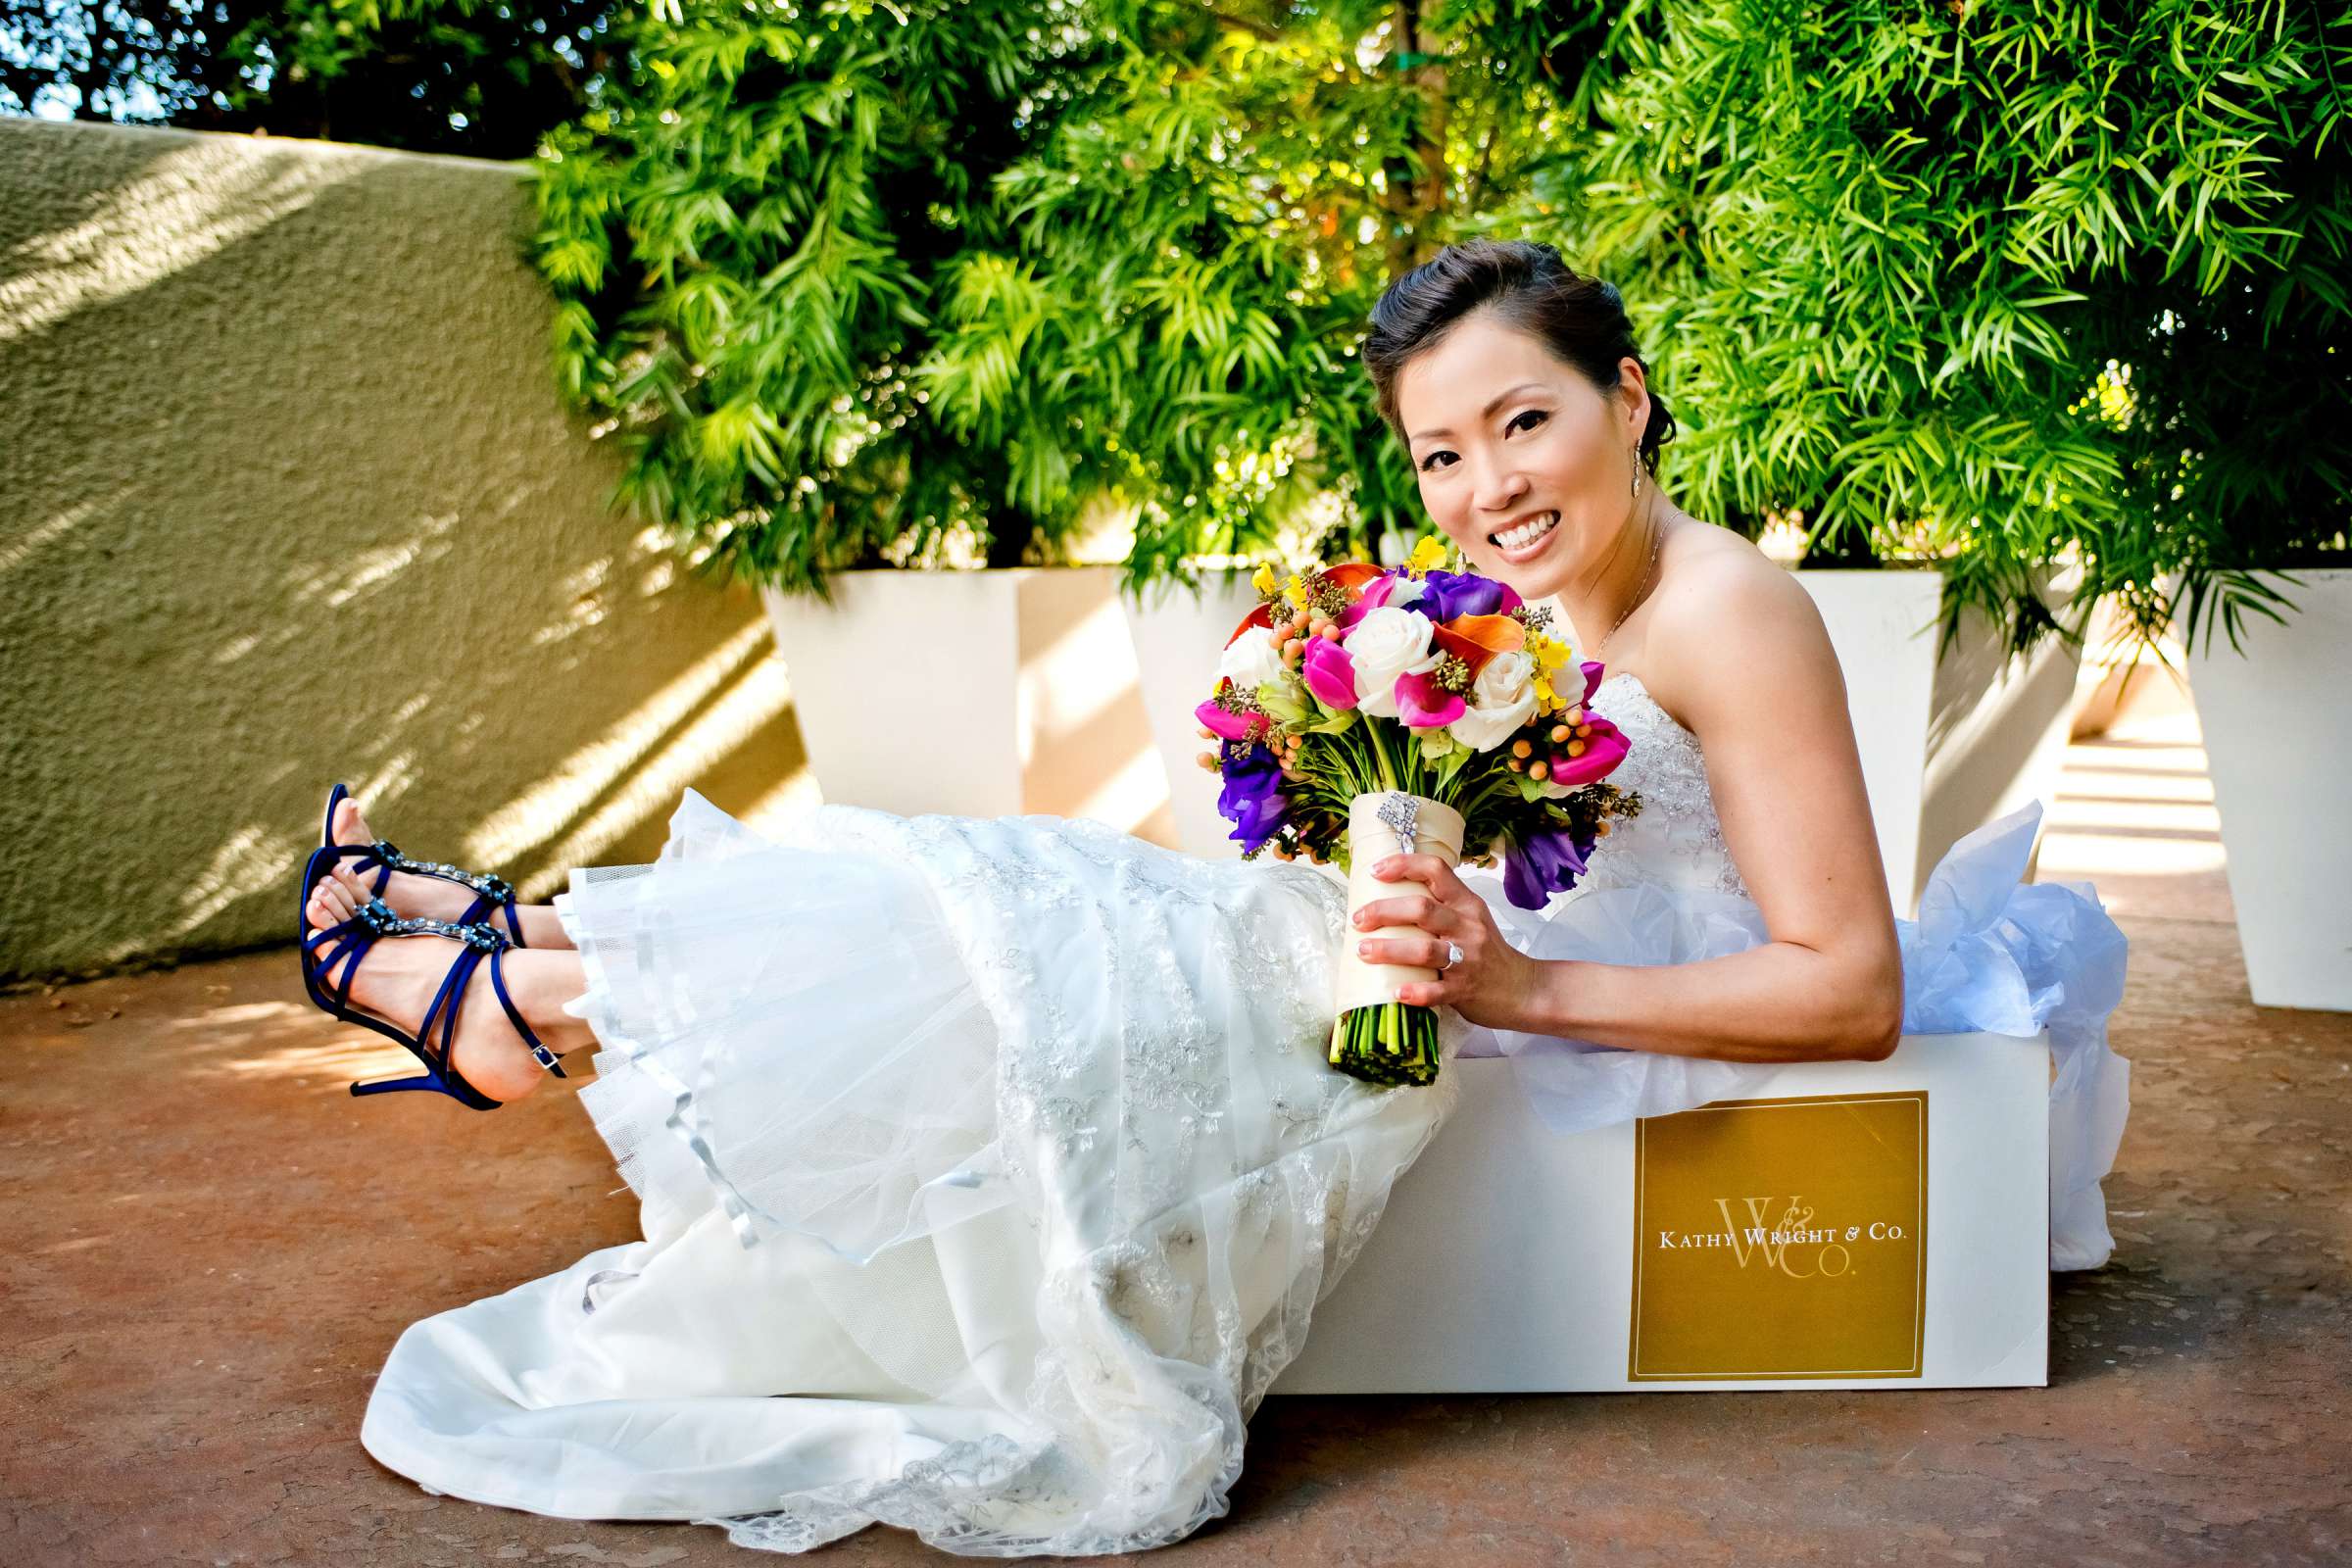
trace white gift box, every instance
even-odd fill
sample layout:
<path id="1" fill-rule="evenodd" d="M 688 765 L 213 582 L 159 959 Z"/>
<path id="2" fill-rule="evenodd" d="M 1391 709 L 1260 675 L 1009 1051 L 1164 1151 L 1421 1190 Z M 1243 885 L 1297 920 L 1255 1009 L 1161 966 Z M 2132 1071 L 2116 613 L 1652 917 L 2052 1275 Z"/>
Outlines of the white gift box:
<path id="1" fill-rule="evenodd" d="M 2040 1386 L 2047 1382 L 2050 1050 L 2046 1039 L 1977 1034 L 1905 1037 L 1886 1061 L 1804 1064 L 1776 1069 L 1750 1099 L 1572 1135 L 1552 1134 L 1534 1117 L 1506 1057 L 1452 1059 L 1461 1099 L 1448 1121 L 1393 1193 L 1387 1212 L 1354 1264 L 1321 1304 L 1306 1348 L 1272 1388 L 1286 1394 L 1483 1393 Z"/>

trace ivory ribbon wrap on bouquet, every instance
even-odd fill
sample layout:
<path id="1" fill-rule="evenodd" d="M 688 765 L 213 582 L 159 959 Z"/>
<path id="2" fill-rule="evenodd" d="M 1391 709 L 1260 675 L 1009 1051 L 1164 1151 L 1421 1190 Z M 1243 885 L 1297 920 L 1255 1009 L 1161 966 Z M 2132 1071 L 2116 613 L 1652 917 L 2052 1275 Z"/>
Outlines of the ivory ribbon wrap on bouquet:
<path id="1" fill-rule="evenodd" d="M 1393 1003 L 1399 984 L 1436 979 L 1436 969 L 1418 966 L 1368 962 L 1357 956 L 1357 944 L 1366 938 L 1423 935 L 1419 927 L 1397 925 L 1360 932 L 1351 923 L 1354 912 L 1369 902 L 1426 891 L 1419 883 L 1377 880 L 1371 869 L 1390 855 L 1408 853 L 1435 855 L 1450 866 L 1458 865 L 1466 823 L 1456 810 L 1434 801 L 1397 792 L 1379 792 L 1356 796 L 1349 805 L 1348 935 L 1335 964 L 1335 1018 L 1358 1007 Z M 1411 823 L 1413 843 L 1401 843 L 1397 823 Z"/>

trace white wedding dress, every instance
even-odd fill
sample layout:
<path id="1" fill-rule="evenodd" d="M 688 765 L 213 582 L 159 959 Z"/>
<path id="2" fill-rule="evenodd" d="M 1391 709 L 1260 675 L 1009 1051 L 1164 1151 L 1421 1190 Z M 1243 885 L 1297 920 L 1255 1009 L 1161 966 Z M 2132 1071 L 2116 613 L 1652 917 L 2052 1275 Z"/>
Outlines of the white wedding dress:
<path id="1" fill-rule="evenodd" d="M 579 871 L 558 906 L 585 960 L 597 1075 L 580 1097 L 640 1200 L 644 1239 L 407 1329 L 376 1382 L 361 1436 L 370 1454 L 436 1493 L 561 1517 L 712 1522 L 746 1547 L 802 1551 L 880 1521 L 969 1555 L 1111 1553 L 1175 1542 L 1225 1511 L 1252 1413 L 1453 1102 L 1454 1073 L 1428 1089 L 1375 1090 L 1327 1066 L 1329 960 L 1345 934 L 1345 890 L 1307 867 L 1190 859 L 1084 821 L 911 817 L 825 807 L 770 842 L 689 794 L 657 864 Z M 1905 940 L 1909 1017 L 1926 1029 L 2052 1030 L 2061 1057 L 2052 1130 L 2081 1155 L 2053 1161 L 2054 1233 L 2095 1263 L 2106 1250 L 2097 1187 L 2122 1127 L 2122 1069 L 2102 1034 L 2121 983 L 2122 940 L 2085 891 L 2021 885 L 2015 819 L 1956 847 Z M 1763 938 L 1717 826 L 1697 747 L 1626 676 L 1595 699 L 1635 742 L 1618 781 L 1643 793 L 1644 813 L 1603 844 L 1587 883 L 1540 918 L 1496 903 L 1514 943 L 1544 954 L 1657 963 L 1739 950 Z M 1446 1049 L 1510 1053 L 1544 1117 L 1562 1128 L 1681 1109 L 1737 1089 L 1742 1069 L 1473 1031 L 1446 1013 Z"/>

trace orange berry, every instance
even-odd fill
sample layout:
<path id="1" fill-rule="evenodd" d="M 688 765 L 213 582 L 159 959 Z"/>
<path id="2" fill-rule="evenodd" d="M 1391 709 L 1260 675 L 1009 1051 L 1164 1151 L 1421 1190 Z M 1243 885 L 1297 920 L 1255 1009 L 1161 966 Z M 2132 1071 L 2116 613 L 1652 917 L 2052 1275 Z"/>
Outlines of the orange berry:
<path id="1" fill-rule="evenodd" d="M 1553 726 L 1549 733 L 1549 740 L 1556 744 L 1565 742 L 1571 738 L 1571 728 L 1565 724 L 1558 724 Z"/>
<path id="2" fill-rule="evenodd" d="M 1588 749 L 1588 743 L 1582 739 L 1569 741 L 1565 750 L 1571 759 L 1580 758 Z"/>
<path id="3" fill-rule="evenodd" d="M 1317 635 L 1324 640 L 1338 642 L 1342 637 L 1341 629 L 1334 623 L 1327 622 Z"/>
<path id="4" fill-rule="evenodd" d="M 1533 755 L 1533 745 L 1528 741 L 1523 739 L 1514 742 L 1511 748 L 1512 757 L 1523 760 Z"/>
<path id="5" fill-rule="evenodd" d="M 1208 771 L 1218 771 L 1219 761 L 1217 754 L 1213 752 L 1204 752 L 1198 755 L 1197 760 L 1198 765 Z"/>
<path id="6" fill-rule="evenodd" d="M 1517 758 L 1506 760 L 1506 765 L 1511 771 L 1523 773 L 1526 769 L 1526 764 Z"/>
<path id="7" fill-rule="evenodd" d="M 1532 763 L 1528 769 L 1528 775 L 1536 781 L 1541 782 L 1545 780 L 1549 772 L 1549 764 L 1542 760 Z"/>

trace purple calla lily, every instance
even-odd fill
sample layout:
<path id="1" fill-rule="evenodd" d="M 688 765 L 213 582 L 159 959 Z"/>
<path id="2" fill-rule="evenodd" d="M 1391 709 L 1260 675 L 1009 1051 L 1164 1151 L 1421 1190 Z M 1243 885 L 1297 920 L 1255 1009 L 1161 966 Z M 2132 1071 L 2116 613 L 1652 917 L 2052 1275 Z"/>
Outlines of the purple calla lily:
<path id="1" fill-rule="evenodd" d="M 1516 907 L 1542 909 L 1552 895 L 1571 889 L 1588 868 L 1588 860 L 1593 847 L 1592 841 L 1578 841 L 1566 829 L 1550 829 L 1512 845 L 1505 853 L 1504 885 L 1506 896 Z"/>
<path id="2" fill-rule="evenodd" d="M 1226 760 L 1223 767 L 1223 786 L 1218 799 L 1218 812 L 1236 825 L 1230 837 L 1243 846 L 1245 853 L 1253 853 L 1274 836 L 1287 815 L 1288 802 L 1279 791 L 1284 778 L 1270 749 L 1254 745 L 1244 759 Z"/>
<path id="3" fill-rule="evenodd" d="M 1521 596 L 1497 580 L 1474 574 L 1433 570 L 1424 577 L 1424 596 L 1418 606 L 1433 623 L 1444 624 L 1462 616 L 1506 613 L 1522 605 Z"/>

